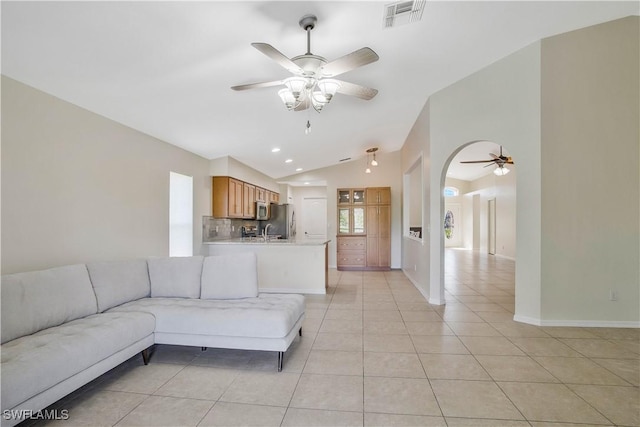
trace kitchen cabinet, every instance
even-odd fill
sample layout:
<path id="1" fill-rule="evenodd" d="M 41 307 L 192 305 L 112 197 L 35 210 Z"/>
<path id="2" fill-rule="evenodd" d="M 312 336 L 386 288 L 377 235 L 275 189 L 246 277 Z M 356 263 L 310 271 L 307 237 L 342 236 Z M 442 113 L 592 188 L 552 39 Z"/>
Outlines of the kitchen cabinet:
<path id="1" fill-rule="evenodd" d="M 391 205 L 391 196 L 390 187 L 372 187 L 366 189 L 366 204 L 387 205 Z"/>
<path id="2" fill-rule="evenodd" d="M 242 218 L 244 214 L 243 207 L 243 182 L 230 177 L 216 177 L 212 177 L 212 216 L 219 218 Z"/>
<path id="3" fill-rule="evenodd" d="M 362 236 L 338 236 L 337 241 L 337 265 L 340 270 L 361 269 L 366 266 L 366 237 Z"/>
<path id="4" fill-rule="evenodd" d="M 255 202 L 256 198 L 255 196 L 256 192 L 256 188 L 255 186 L 245 182 L 243 185 L 243 217 L 248 218 L 255 218 Z"/>
<path id="5" fill-rule="evenodd" d="M 279 203 L 279 193 L 278 193 L 267 191 L 269 199 L 268 202 L 271 203 Z"/>
<path id="6" fill-rule="evenodd" d="M 339 270 L 390 270 L 391 246 L 391 196 L 390 187 L 372 187 L 370 188 L 342 188 L 337 190 L 338 229 L 337 234 L 337 266 Z"/>
<path id="7" fill-rule="evenodd" d="M 367 227 L 366 246 L 367 260 L 366 265 L 372 269 L 383 269 L 390 268 L 390 253 L 391 205 L 367 205 Z"/>
<path id="8" fill-rule="evenodd" d="M 266 189 L 260 187 L 256 187 L 255 191 L 256 191 L 255 197 L 256 201 L 268 202 L 266 195 L 267 191 Z"/>
<path id="9" fill-rule="evenodd" d="M 361 205 L 365 203 L 365 189 L 338 189 L 338 205 Z"/>

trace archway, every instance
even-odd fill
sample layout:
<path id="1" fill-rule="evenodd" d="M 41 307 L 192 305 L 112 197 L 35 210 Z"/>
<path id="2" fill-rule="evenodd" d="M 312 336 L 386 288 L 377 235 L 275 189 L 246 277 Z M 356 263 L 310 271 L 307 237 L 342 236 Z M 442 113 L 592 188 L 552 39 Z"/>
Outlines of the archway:
<path id="1" fill-rule="evenodd" d="M 476 140 L 461 145 L 450 154 L 443 166 L 440 185 L 440 226 L 441 277 L 440 290 L 447 300 L 480 301 L 488 303 L 487 308 L 501 306 L 513 316 L 515 308 L 516 216 L 516 169 L 509 156 L 508 148 L 492 141 Z M 488 298 L 481 298 L 482 292 L 488 292 L 493 295 Z"/>

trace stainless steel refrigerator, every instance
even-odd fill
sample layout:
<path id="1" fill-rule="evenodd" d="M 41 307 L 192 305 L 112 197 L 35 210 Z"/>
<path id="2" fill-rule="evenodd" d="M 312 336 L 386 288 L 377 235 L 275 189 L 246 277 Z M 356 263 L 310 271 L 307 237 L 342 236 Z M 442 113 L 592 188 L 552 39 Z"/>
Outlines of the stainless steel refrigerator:
<path id="1" fill-rule="evenodd" d="M 294 239 L 296 235 L 296 222 L 294 204 L 270 204 L 270 219 L 264 222 L 271 225 L 268 231 L 269 235 L 279 235 L 283 238 L 288 239 Z"/>

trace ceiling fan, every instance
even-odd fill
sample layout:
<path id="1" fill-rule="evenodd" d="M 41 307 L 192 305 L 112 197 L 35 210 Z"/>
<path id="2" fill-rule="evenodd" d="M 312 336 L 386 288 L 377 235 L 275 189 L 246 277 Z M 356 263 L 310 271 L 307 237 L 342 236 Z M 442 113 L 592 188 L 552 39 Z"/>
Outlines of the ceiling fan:
<path id="1" fill-rule="evenodd" d="M 236 91 L 285 85 L 278 93 L 288 110 L 293 111 L 305 110 L 312 106 L 318 113 L 325 105 L 329 103 L 336 93 L 340 93 L 357 97 L 366 100 L 373 99 L 378 90 L 332 78 L 376 61 L 380 58 L 372 49 L 365 47 L 330 62 L 323 57 L 311 53 L 310 45 L 311 31 L 317 23 L 317 17 L 313 15 L 305 15 L 300 19 L 299 24 L 307 33 L 307 53 L 297 56 L 290 59 L 272 46 L 265 43 L 252 43 L 252 46 L 273 60 L 295 76 L 279 80 L 240 85 L 230 88 Z"/>
<path id="2" fill-rule="evenodd" d="M 459 163 L 493 163 L 499 166 L 503 166 L 505 164 L 515 164 L 510 156 L 503 156 L 502 146 L 500 146 L 500 155 L 498 155 L 491 153 L 488 154 L 493 158 L 492 159 L 484 160 L 462 161 Z M 492 166 L 490 164 L 484 167 Z"/>
<path id="3" fill-rule="evenodd" d="M 503 156 L 502 146 L 500 146 L 500 155 L 489 153 L 492 158 L 487 160 L 461 161 L 460 163 L 488 163 L 485 168 L 493 165 L 497 168 L 493 171 L 495 175 L 499 176 L 503 176 L 509 173 L 509 169 L 505 167 L 505 164 L 515 164 L 510 156 Z"/>

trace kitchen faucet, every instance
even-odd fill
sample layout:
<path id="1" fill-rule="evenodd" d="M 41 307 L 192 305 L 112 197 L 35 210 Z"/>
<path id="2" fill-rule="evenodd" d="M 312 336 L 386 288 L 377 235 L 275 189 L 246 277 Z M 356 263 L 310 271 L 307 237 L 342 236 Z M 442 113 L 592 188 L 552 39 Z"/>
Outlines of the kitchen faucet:
<path id="1" fill-rule="evenodd" d="M 266 242 L 268 234 L 268 230 L 271 225 L 269 222 L 265 227 L 263 231 L 263 238 Z"/>

